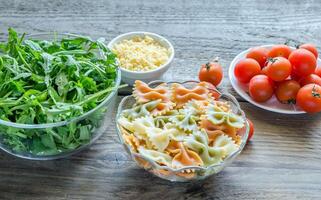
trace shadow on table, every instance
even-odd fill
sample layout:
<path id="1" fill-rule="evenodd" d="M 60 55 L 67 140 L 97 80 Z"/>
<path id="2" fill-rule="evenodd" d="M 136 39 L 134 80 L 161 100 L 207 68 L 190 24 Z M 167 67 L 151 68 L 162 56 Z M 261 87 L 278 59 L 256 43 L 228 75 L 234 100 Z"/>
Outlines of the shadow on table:
<path id="1" fill-rule="evenodd" d="M 263 136 L 271 136 L 270 139 L 277 137 L 281 142 L 284 138 L 286 142 L 300 142 L 302 145 L 302 147 L 311 147 L 315 141 L 317 137 L 320 137 L 321 129 L 321 113 L 315 114 L 307 114 L 291 115 L 275 113 L 263 110 L 251 105 L 243 106 L 246 113 L 247 117 L 253 121 L 255 128 L 255 133 L 256 137 Z M 247 102 L 242 104 L 248 104 Z"/>
<path id="2" fill-rule="evenodd" d="M 131 161 L 124 159 L 117 164 L 108 160 L 95 160 L 95 158 L 89 159 L 87 154 L 92 154 L 88 151 L 84 151 L 70 158 L 51 161 L 30 161 L 19 159 L 0 152 L 1 163 L 0 170 L 0 197 L 7 197 L 4 199 L 15 199 L 19 197 L 26 199 L 51 199 L 48 197 L 55 197 L 55 199 L 87 198 L 92 199 L 154 199 L 160 197 L 160 199 L 173 199 L 173 197 L 186 198 L 201 198 L 210 199 L 215 197 L 224 195 L 222 192 L 233 188 L 233 181 L 228 180 L 229 175 L 224 171 L 203 181 L 187 183 L 174 183 L 157 178 L 144 170 L 139 168 Z M 228 184 L 224 184 L 225 181 L 232 181 Z M 233 174 L 233 166 L 229 171 Z"/>
<path id="3" fill-rule="evenodd" d="M 166 180 L 161 179 L 153 175 L 142 169 L 132 168 L 127 170 L 127 174 L 133 174 L 134 176 L 128 175 L 127 180 L 128 184 L 125 184 L 118 188 L 114 191 L 120 198 L 137 199 L 171 199 L 175 198 L 180 199 L 199 198 L 204 199 L 211 199 L 217 196 L 222 196 L 218 194 L 220 194 L 224 186 L 218 183 L 216 179 L 220 179 L 222 175 L 215 175 L 203 181 L 189 182 L 181 183 L 183 182 L 170 182 Z M 127 193 L 122 192 L 127 190 Z M 227 187 L 224 189 L 228 189 Z"/>

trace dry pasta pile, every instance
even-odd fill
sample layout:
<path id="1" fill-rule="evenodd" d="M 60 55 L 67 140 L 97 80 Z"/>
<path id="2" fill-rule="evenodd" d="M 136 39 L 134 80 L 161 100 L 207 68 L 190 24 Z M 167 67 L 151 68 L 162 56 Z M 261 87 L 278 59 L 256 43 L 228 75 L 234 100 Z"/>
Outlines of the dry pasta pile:
<path id="1" fill-rule="evenodd" d="M 242 139 L 237 135 L 237 131 L 243 127 L 245 122 L 242 117 L 232 113 L 228 103 L 216 100 L 211 96 L 211 92 L 207 88 L 205 82 L 198 83 L 194 88 L 188 89 L 181 85 L 173 82 L 170 87 L 165 83 L 160 85 L 155 88 L 150 88 L 147 84 L 136 80 L 133 94 L 136 100 L 136 104 L 131 108 L 123 111 L 118 119 L 118 123 L 121 129 L 124 141 L 136 152 L 160 164 L 173 168 L 179 168 L 187 166 L 208 166 L 219 163 L 226 157 L 237 150 Z"/>

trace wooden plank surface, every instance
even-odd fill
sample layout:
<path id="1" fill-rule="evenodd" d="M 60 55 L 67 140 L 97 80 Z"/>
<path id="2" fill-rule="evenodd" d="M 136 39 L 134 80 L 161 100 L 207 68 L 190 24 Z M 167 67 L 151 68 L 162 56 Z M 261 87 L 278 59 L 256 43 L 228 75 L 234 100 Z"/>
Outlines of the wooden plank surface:
<path id="1" fill-rule="evenodd" d="M 119 144 L 114 125 L 115 121 L 111 119 L 108 131 L 89 149 L 69 158 L 53 161 L 28 161 L 12 157 L 4 153 L 0 153 L 0 199 L 151 199 L 299 199 L 321 199 L 321 114 L 313 115 L 287 116 L 268 112 L 254 107 L 237 96 L 229 84 L 227 73 L 228 66 L 235 55 L 251 46 L 283 42 L 288 39 L 315 43 L 321 50 L 321 25 L 321 1 L 275 1 L 254 1 L 240 0 L 231 2 L 217 1 L 140 1 L 120 0 L 102 1 L 81 0 L 65 1 L 61 0 L 49 1 L 0 0 L 0 40 L 5 40 L 7 35 L 6 29 L 11 26 L 22 32 L 35 33 L 53 31 L 78 33 L 95 37 L 106 37 L 107 41 L 120 34 L 131 31 L 141 30 L 159 33 L 173 42 L 176 54 L 173 64 L 165 76 L 164 80 L 184 80 L 195 79 L 200 64 L 215 56 L 220 56 L 225 74 L 221 89 L 235 94 L 240 101 L 242 107 L 255 124 L 256 135 L 235 162 L 219 174 L 202 182 L 190 183 L 172 183 L 159 179 L 136 167 Z M 128 90 L 121 93 L 128 94 Z"/>

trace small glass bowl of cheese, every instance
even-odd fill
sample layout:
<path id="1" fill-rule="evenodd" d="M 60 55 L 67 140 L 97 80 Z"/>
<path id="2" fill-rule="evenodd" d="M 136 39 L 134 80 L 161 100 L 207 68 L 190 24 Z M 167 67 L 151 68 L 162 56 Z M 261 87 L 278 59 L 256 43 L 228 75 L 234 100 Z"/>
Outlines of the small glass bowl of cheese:
<path id="1" fill-rule="evenodd" d="M 172 61 L 174 57 L 174 49 L 172 44 L 165 38 L 157 34 L 148 32 L 131 32 L 120 35 L 109 42 L 108 47 L 116 54 L 122 74 L 122 81 L 130 85 L 133 85 L 135 80 L 141 80 L 145 82 L 149 82 L 153 80 L 158 80 L 169 68 Z"/>

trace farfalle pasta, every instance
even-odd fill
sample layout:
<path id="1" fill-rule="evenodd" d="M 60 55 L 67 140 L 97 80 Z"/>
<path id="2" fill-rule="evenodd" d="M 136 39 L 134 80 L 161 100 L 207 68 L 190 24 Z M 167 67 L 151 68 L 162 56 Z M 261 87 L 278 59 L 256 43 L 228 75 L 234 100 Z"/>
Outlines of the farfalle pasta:
<path id="1" fill-rule="evenodd" d="M 172 86 L 172 101 L 175 102 L 177 107 L 179 108 L 191 100 L 206 101 L 210 96 L 210 92 L 208 88 L 205 86 L 207 86 L 206 82 L 201 82 L 195 87 L 190 89 L 186 88 L 183 85 L 176 83 L 175 82 Z"/>
<path id="2" fill-rule="evenodd" d="M 152 160 L 161 166 L 166 166 L 174 169 L 178 169 L 186 167 L 206 167 L 220 163 L 227 157 L 239 149 L 241 138 L 238 133 L 245 123 L 242 117 L 234 113 L 227 102 L 219 101 L 212 98 L 209 90 L 206 86 L 206 83 L 202 82 L 191 88 L 185 88 L 183 85 L 176 83 L 169 85 L 165 84 L 161 84 L 154 88 L 149 87 L 148 85 L 140 81 L 135 82 L 133 95 L 136 101 L 132 108 L 123 111 L 118 118 L 118 124 L 122 133 L 124 141 L 133 151 L 138 153 L 143 157 Z M 185 177 L 193 176 L 194 170 L 183 170 L 179 173 Z M 158 173 L 166 173 L 166 169 L 164 172 L 159 171 Z"/>
<path id="3" fill-rule="evenodd" d="M 135 90 L 133 91 L 133 95 L 138 103 L 145 103 L 153 100 L 157 100 L 160 99 L 164 102 L 170 101 L 171 95 L 169 88 L 168 88 L 166 83 L 161 84 L 154 88 L 149 87 L 147 84 L 141 81 L 137 80 L 134 85 Z"/>

